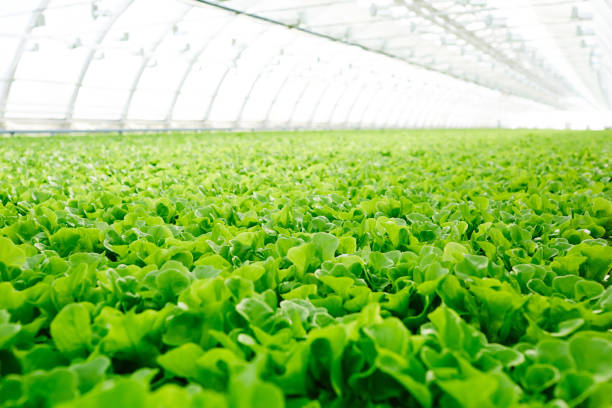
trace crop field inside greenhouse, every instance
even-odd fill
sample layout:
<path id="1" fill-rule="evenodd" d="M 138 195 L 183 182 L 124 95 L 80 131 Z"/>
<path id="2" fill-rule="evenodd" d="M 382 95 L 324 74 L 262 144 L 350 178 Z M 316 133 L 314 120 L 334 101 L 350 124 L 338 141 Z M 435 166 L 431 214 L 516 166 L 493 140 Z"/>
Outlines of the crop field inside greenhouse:
<path id="1" fill-rule="evenodd" d="M 0 407 L 305 407 L 607 407 L 612 406 L 612 247 L 612 132 L 518 130 L 392 131 L 379 130 L 286 133 L 190 134 L 6 138 L 0 141 Z"/>

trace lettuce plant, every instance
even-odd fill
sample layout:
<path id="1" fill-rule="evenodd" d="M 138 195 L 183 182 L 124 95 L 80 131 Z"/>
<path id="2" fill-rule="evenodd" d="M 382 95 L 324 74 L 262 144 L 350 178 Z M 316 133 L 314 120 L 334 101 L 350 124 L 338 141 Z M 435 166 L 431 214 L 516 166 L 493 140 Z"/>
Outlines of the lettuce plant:
<path id="1" fill-rule="evenodd" d="M 612 407 L 612 183 L 612 136 L 611 132 L 475 131 L 311 132 L 284 134 L 226 134 L 99 137 L 16 138 L 0 140 L 0 407 L 265 407 L 543 407 Z"/>

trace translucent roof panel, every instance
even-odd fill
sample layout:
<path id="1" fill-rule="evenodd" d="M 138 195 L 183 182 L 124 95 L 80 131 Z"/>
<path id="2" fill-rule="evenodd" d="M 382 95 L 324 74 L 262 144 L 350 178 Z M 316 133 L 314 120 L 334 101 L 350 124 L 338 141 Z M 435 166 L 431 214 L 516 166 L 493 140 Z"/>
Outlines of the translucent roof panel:
<path id="1" fill-rule="evenodd" d="M 346 128 L 490 126 L 602 127 L 612 125 L 612 4 L 607 0 L 558 1 L 548 0 L 328 0 L 24 0 L 0 2 L 0 129 L 59 128 Z"/>

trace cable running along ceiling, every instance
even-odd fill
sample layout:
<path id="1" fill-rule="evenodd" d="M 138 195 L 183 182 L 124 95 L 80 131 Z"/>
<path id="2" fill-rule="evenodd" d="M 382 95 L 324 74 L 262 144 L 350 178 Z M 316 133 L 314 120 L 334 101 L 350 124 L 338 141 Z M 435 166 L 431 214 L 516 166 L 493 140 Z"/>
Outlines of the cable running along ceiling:
<path id="1" fill-rule="evenodd" d="M 575 1 L 559 0 L 366 0 L 222 0 L 22 0 L 0 3 L 0 128 L 177 127 L 289 128 L 356 127 L 564 126 L 569 118 L 583 118 L 585 125 L 604 126 L 606 113 L 611 109 L 612 39 L 612 3 L 608 0 Z"/>

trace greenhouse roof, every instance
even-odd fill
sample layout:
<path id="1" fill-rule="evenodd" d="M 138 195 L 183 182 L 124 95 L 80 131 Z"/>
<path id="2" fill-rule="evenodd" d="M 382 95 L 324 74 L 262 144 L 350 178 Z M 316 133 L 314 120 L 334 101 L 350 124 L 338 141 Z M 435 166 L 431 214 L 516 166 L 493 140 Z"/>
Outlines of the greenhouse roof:
<path id="1" fill-rule="evenodd" d="M 275 0 L 180 1 L 176 0 L 22 0 L 0 2 L 0 128 L 182 127 L 259 128 L 474 126 L 549 126 L 567 123 L 571 111 L 571 119 L 603 127 L 612 105 L 612 25 L 612 1 L 518 0 Z"/>

